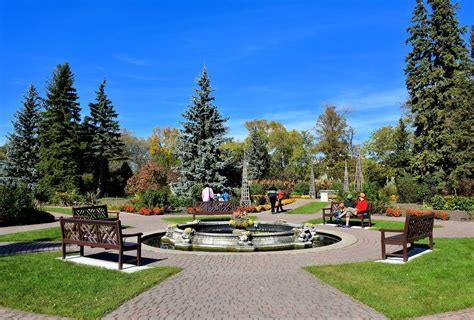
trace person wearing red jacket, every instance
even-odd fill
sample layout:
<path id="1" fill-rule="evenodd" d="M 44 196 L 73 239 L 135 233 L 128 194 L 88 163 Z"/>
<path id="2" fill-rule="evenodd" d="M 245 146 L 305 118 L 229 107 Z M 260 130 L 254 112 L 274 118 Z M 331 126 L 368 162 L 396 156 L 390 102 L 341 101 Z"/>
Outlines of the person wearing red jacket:
<path id="1" fill-rule="evenodd" d="M 366 213 L 368 209 L 368 202 L 365 198 L 367 197 L 364 193 L 360 193 L 359 196 L 358 200 L 356 202 L 356 207 L 354 208 L 348 208 L 345 210 L 346 220 L 346 224 L 342 227 L 345 228 L 350 228 L 349 221 L 351 216 L 355 216 L 359 214 L 366 214 Z"/>

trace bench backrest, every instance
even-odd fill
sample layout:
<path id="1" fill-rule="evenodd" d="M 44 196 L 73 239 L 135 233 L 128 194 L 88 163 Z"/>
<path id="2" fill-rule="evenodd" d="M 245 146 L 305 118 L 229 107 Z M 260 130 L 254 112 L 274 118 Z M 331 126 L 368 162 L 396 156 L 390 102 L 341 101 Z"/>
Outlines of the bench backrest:
<path id="1" fill-rule="evenodd" d="M 109 221 L 103 220 L 93 220 L 81 218 L 65 218 L 61 217 L 60 222 L 63 242 L 66 243 L 89 246 L 93 246 L 112 249 L 117 249 L 121 247 L 122 243 L 121 223 L 120 220 Z"/>
<path id="2" fill-rule="evenodd" d="M 340 202 L 341 203 L 343 202 L 332 201 L 331 204 L 331 212 L 332 214 L 336 214 L 339 209 Z"/>
<path id="3" fill-rule="evenodd" d="M 412 215 L 410 216 L 406 215 L 404 234 L 407 242 L 416 241 L 416 240 L 424 238 L 428 236 L 432 236 L 434 223 L 434 213 L 427 215 L 418 216 Z"/>
<path id="4" fill-rule="evenodd" d="M 90 219 L 94 220 L 103 219 L 107 219 L 108 217 L 107 205 L 101 205 L 99 206 L 77 207 L 73 207 L 72 209 L 73 213 L 73 217 L 81 217 Z"/>
<path id="5" fill-rule="evenodd" d="M 236 210 L 236 205 L 231 201 L 209 201 L 205 202 L 201 201 L 196 201 L 194 204 L 194 210 L 196 215 L 203 214 L 232 214 L 232 212 Z"/>

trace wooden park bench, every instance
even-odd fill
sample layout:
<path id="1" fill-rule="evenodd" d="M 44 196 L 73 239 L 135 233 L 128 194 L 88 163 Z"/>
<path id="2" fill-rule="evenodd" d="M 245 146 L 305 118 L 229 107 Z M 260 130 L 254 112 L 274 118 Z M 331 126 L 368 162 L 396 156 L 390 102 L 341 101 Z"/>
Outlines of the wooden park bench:
<path id="1" fill-rule="evenodd" d="M 410 249 L 414 248 L 414 242 L 425 238 L 429 237 L 429 248 L 433 250 L 433 237 L 434 213 L 421 216 L 406 216 L 405 225 L 403 230 L 385 229 L 380 229 L 381 237 L 382 259 L 386 259 L 389 256 L 402 257 L 405 263 L 408 259 L 408 243 L 410 243 Z M 402 253 L 386 253 L 386 245 L 399 245 L 403 247 Z M 399 234 L 387 237 L 384 234 L 388 232 L 393 233 L 399 233 Z"/>
<path id="2" fill-rule="evenodd" d="M 231 215 L 236 209 L 235 204 L 231 201 L 205 201 L 207 202 L 200 201 L 196 201 L 192 210 L 193 220 L 195 220 L 195 215 Z"/>
<path id="3" fill-rule="evenodd" d="M 371 217 L 372 207 L 370 203 L 371 202 L 369 202 L 367 211 L 363 212 L 359 212 L 355 215 L 351 215 L 350 219 L 356 219 L 360 220 L 361 224 L 361 227 L 364 228 L 366 224 L 366 221 L 369 228 L 372 224 L 371 221 Z M 331 202 L 330 207 L 328 208 L 323 208 L 323 224 L 326 224 L 326 218 L 330 218 L 329 219 L 328 223 L 333 223 L 332 219 L 336 217 L 339 209 L 339 204 L 343 202 Z"/>
<path id="4" fill-rule="evenodd" d="M 84 246 L 118 250 L 119 252 L 118 269 L 122 271 L 123 265 L 123 251 L 137 250 L 137 266 L 141 265 L 141 239 L 142 233 L 123 234 L 120 220 L 95 220 L 80 218 L 65 218 L 61 217 L 60 221 L 62 236 L 62 258 L 66 259 L 66 244 L 72 244 L 80 246 L 80 255 L 84 256 Z M 137 243 L 123 241 L 128 237 L 137 237 Z"/>
<path id="5" fill-rule="evenodd" d="M 117 211 L 108 211 L 107 206 L 108 205 L 101 205 L 99 206 L 76 207 L 72 207 L 73 217 L 76 218 L 83 218 L 95 220 L 110 219 L 118 220 L 119 218 L 119 212 Z M 109 214 L 113 214 L 116 216 L 114 217 L 109 217 Z"/>

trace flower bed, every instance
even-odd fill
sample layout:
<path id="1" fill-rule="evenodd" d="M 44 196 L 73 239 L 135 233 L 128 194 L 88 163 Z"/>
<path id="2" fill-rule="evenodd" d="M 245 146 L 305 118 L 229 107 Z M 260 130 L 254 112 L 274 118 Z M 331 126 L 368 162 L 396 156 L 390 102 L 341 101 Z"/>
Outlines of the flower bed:
<path id="1" fill-rule="evenodd" d="M 146 216 L 153 215 L 158 215 L 163 213 L 162 209 L 158 207 L 152 208 L 151 209 L 149 208 L 142 207 L 139 209 L 136 207 L 132 205 L 125 205 L 121 207 L 121 211 L 123 211 L 129 213 L 137 213 L 137 212 L 142 215 L 148 215 Z"/>
<path id="2" fill-rule="evenodd" d="M 387 208 L 385 212 L 387 216 L 400 217 L 403 213 L 408 216 L 413 215 L 417 216 L 428 215 L 432 213 L 434 213 L 435 217 L 435 219 L 445 220 L 449 220 L 450 218 L 450 214 L 446 211 L 421 210 L 414 210 L 412 209 L 402 210 L 398 207 L 396 208 Z"/>

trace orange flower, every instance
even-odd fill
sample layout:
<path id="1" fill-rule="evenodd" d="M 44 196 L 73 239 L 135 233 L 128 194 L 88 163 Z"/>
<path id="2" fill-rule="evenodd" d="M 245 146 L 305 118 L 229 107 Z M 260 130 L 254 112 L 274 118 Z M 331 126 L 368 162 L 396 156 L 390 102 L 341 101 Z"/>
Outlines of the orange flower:
<path id="1" fill-rule="evenodd" d="M 156 216 L 157 215 L 161 213 L 161 209 L 158 207 L 154 208 L 153 207 L 153 212 Z"/>
<path id="2" fill-rule="evenodd" d="M 139 212 L 144 215 L 149 215 L 151 214 L 151 210 L 147 208 L 142 208 L 144 207 L 140 208 Z"/>

